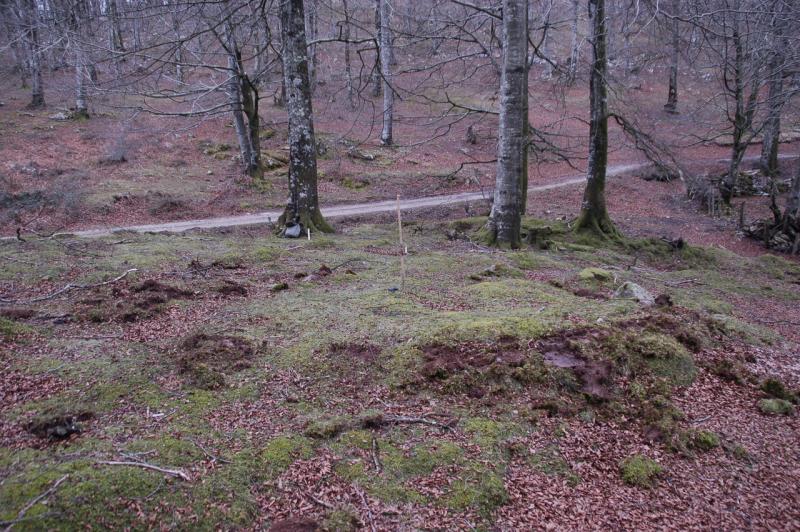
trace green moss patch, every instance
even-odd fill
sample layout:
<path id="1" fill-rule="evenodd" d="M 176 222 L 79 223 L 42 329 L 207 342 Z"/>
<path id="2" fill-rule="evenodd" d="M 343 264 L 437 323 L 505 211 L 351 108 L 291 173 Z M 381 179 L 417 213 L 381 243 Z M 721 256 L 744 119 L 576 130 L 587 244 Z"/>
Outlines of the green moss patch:
<path id="1" fill-rule="evenodd" d="M 664 470 L 658 463 L 651 459 L 641 455 L 634 455 L 623 460 L 620 464 L 620 473 L 622 478 L 625 483 L 633 486 L 644 487 L 650 487 L 654 486 L 657 478 Z"/>
<path id="2" fill-rule="evenodd" d="M 758 402 L 758 409 L 764 414 L 773 416 L 784 415 L 788 416 L 794 413 L 794 406 L 788 401 L 781 399 L 763 399 Z"/>

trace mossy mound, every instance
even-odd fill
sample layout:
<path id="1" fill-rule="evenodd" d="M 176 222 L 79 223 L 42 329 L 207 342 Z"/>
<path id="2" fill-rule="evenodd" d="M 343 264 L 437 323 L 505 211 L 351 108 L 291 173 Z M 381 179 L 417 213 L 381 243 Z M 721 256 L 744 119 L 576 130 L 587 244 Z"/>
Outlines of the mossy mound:
<path id="1" fill-rule="evenodd" d="M 794 414 L 794 406 L 788 401 L 781 399 L 763 399 L 759 401 L 758 406 L 759 410 L 764 414 L 773 416 L 784 415 L 788 416 Z"/>
<path id="2" fill-rule="evenodd" d="M 657 478 L 663 471 L 663 467 L 653 460 L 647 457 L 640 455 L 634 455 L 623 460 L 620 464 L 620 473 L 623 480 L 627 485 L 642 487 L 650 487 L 654 486 Z"/>

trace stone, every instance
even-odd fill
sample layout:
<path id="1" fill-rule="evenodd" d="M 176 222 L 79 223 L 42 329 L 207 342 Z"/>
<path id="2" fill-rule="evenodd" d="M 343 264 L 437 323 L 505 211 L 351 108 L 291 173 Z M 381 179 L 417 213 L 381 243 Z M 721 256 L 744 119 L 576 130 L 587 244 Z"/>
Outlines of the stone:
<path id="1" fill-rule="evenodd" d="M 301 224 L 292 224 L 287 226 L 284 232 L 284 236 L 288 238 L 298 238 L 301 236 L 302 228 Z"/>
<path id="2" fill-rule="evenodd" d="M 643 287 L 633 282 L 625 282 L 614 293 L 613 297 L 617 299 L 631 299 L 636 301 L 645 306 L 652 306 L 655 302 L 654 296 Z"/>

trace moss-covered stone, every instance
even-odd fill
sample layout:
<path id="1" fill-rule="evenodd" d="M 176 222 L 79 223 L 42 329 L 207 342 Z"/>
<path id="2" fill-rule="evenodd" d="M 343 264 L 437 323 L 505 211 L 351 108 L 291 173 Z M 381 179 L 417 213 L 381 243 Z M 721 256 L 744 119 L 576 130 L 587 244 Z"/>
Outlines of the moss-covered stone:
<path id="1" fill-rule="evenodd" d="M 604 282 L 609 281 L 613 279 L 613 274 L 609 271 L 601 268 L 592 267 L 588 268 L 585 268 L 578 273 L 578 278 L 584 281 L 593 281 Z"/>

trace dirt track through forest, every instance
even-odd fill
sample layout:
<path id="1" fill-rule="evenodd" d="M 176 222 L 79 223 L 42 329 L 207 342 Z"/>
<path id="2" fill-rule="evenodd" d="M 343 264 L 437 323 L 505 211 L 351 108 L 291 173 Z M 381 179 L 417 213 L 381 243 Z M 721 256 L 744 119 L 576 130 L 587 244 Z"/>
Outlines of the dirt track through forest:
<path id="1" fill-rule="evenodd" d="M 208 229 L 262 224 L 276 221 L 283 212 L 277 210 L 249 214 L 161 223 L 129 226 L 100 228 L 70 232 L 70 235 L 89 238 L 107 236 L 119 231 L 130 231 L 143 233 L 152 232 L 182 232 L 194 229 Z M 480 191 L 400 200 L 400 207 L 403 211 L 442 206 L 490 199 L 492 190 L 484 192 Z M 372 202 L 321 207 L 323 216 L 330 219 L 395 211 L 397 207 L 396 199 Z M 586 178 L 582 175 L 569 177 L 554 183 L 529 187 L 528 194 L 584 183 Z M 646 167 L 648 162 L 610 166 L 607 175 L 611 177 Z"/>
<path id="2" fill-rule="evenodd" d="M 129 226 L 98 228 L 65 233 L 73 236 L 90 238 L 107 236 L 116 232 L 127 231 L 143 233 L 182 232 L 194 229 L 208 229 L 261 224 L 277 221 L 282 212 L 277 210 L 249 214 L 160 223 Z M 467 192 L 454 194 L 400 200 L 400 210 L 414 210 L 490 199 L 492 191 Z M 329 206 L 321 208 L 324 217 L 330 219 L 395 211 L 397 207 L 396 199 L 372 202 Z M 528 194 L 576 185 L 585 182 L 585 175 L 571 176 L 554 183 L 529 187 Z M 630 163 L 608 166 L 607 176 L 612 177 L 648 167 L 651 163 Z M 706 162 L 727 162 L 727 159 L 714 159 Z M 795 157 L 790 155 L 781 155 L 781 159 Z M 758 157 L 748 157 L 744 160 L 756 160 Z"/>

